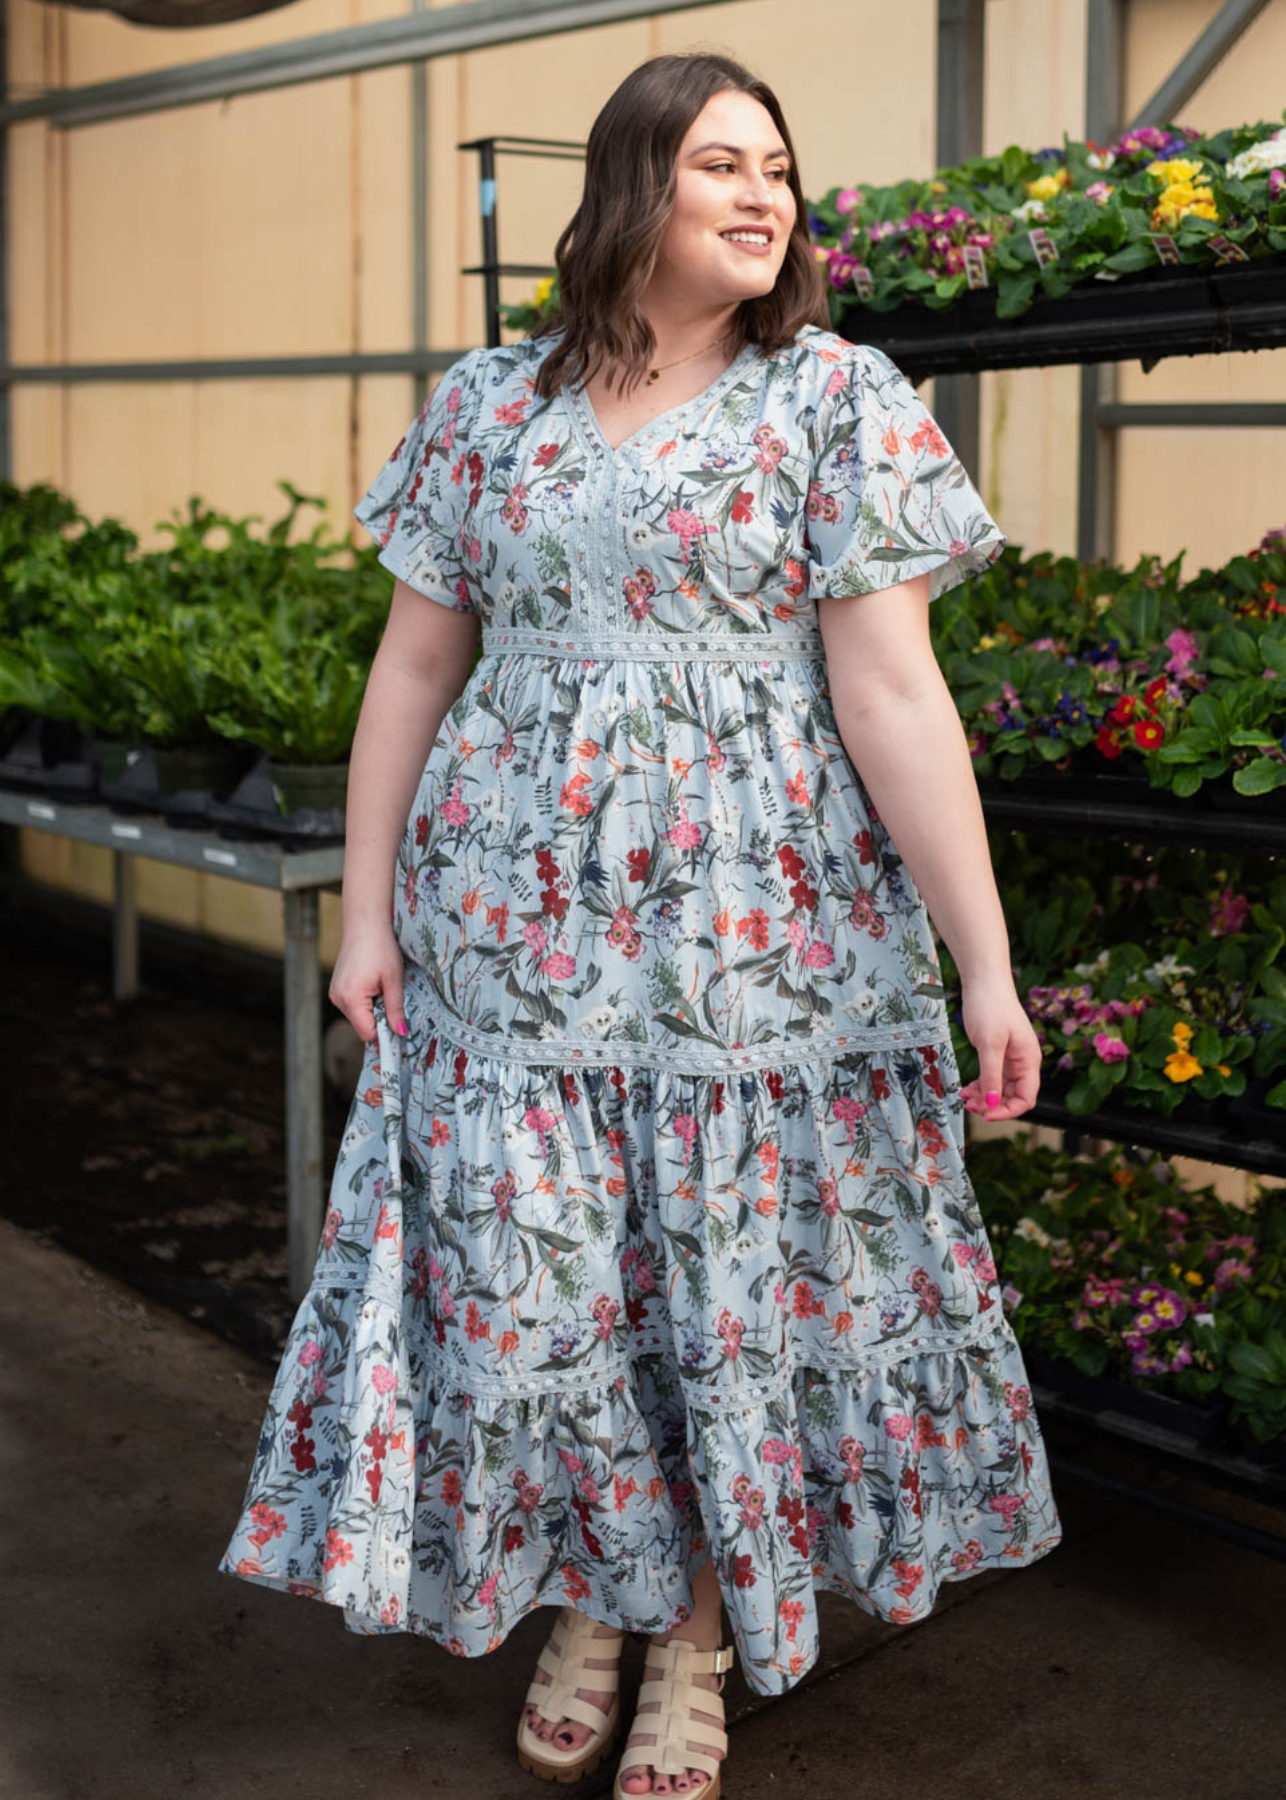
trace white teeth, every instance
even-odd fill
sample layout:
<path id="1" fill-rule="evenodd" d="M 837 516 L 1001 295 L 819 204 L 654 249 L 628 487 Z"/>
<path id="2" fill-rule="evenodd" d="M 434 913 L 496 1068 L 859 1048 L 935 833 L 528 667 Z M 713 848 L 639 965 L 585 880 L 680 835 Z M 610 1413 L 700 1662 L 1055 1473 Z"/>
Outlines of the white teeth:
<path id="1" fill-rule="evenodd" d="M 745 231 L 727 232 L 721 234 L 729 241 L 740 242 L 746 242 L 758 245 L 764 245 L 771 241 L 765 233 Z"/>

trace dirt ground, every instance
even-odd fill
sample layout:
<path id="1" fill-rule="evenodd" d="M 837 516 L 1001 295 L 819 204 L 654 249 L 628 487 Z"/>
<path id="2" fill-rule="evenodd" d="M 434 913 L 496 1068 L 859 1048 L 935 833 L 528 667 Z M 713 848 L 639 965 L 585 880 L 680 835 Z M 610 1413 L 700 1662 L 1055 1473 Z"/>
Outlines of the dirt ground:
<path id="1" fill-rule="evenodd" d="M 176 989 L 172 970 L 144 954 L 141 992 L 124 1003 L 112 999 L 109 954 L 70 938 L 55 946 L 10 930 L 0 1027 L 0 1064 L 8 1073 L 0 1213 L 266 1361 L 279 1352 L 293 1312 L 286 1285 L 284 1052 L 280 997 L 247 980 L 229 1007 L 226 982 L 200 981 Z M 324 1167 L 333 1167 L 351 1096 L 326 1087 Z"/>

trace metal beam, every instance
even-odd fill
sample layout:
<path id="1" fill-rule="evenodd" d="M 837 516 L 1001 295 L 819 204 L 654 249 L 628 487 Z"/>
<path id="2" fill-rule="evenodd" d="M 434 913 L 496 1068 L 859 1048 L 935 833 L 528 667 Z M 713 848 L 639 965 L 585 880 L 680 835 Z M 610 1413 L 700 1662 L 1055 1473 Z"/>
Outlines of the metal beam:
<path id="1" fill-rule="evenodd" d="M 1114 401 L 1100 406 L 1098 415 L 1100 424 L 1107 428 L 1160 426 L 1241 427 L 1286 427 L 1286 402 L 1193 402 L 1139 403 Z"/>
<path id="2" fill-rule="evenodd" d="M 462 352 L 458 350 L 412 350 L 382 353 L 351 353 L 264 357 L 190 359 L 144 362 L 0 365 L 0 385 L 21 382 L 31 384 L 106 381 L 255 378 L 267 376 L 337 376 L 445 370 Z"/>
<path id="3" fill-rule="evenodd" d="M 1079 373 L 1079 422 L 1077 492 L 1076 554 L 1084 560 L 1111 557 L 1115 544 L 1116 437 L 1100 423 L 1100 408 L 1116 398 L 1115 364 L 1082 364 Z M 1085 138 L 1104 147 L 1118 134 L 1123 104 L 1124 0 L 1088 0 L 1086 23 Z"/>
<path id="4" fill-rule="evenodd" d="M 460 4 L 189 63 L 126 78 L 56 90 L 0 104 L 0 126 L 43 117 L 56 127 L 67 128 L 244 94 L 262 92 L 316 80 L 662 14 L 669 14 L 725 2 L 721 0 L 464 0 Z"/>
<path id="5" fill-rule="evenodd" d="M 1137 111 L 1125 129 L 1132 129 L 1149 124 L 1160 125 L 1172 122 L 1176 113 L 1194 94 L 1268 4 L 1268 0 L 1225 0 L 1225 4 L 1161 83 Z"/>
<path id="6" fill-rule="evenodd" d="M 938 0 L 936 78 L 936 167 L 950 167 L 982 154 L 984 82 L 985 0 Z M 934 386 L 934 415 L 964 466 L 977 478 L 980 446 L 980 381 L 977 373 L 936 376 Z"/>

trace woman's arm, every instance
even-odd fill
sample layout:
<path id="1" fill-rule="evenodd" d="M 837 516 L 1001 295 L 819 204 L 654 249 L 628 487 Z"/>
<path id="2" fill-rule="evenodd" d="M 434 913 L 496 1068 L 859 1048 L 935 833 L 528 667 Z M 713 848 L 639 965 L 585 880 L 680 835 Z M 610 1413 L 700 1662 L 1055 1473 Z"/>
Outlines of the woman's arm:
<path id="1" fill-rule="evenodd" d="M 817 600 L 835 719 L 843 742 L 961 975 L 963 1025 L 979 1057 L 979 1078 L 961 1088 L 966 1107 L 996 1120 L 1012 1118 L 1034 1105 L 1039 1087 L 1040 1043 L 1014 987 L 1007 929 L 994 875 L 981 805 L 964 730 L 932 648 L 928 625 L 928 573 L 861 596 Z"/>
<path id="2" fill-rule="evenodd" d="M 859 597 L 819 599 L 816 607 L 826 653 L 832 702 L 840 735 L 963 978 L 1012 978 L 1008 935 L 992 867 L 983 814 L 964 730 L 931 645 L 928 623 L 927 573 L 911 580 Z"/>
<path id="3" fill-rule="evenodd" d="M 479 628 L 478 615 L 454 611 L 433 601 L 400 579 L 396 580 L 388 621 L 372 664 L 351 751 L 346 810 L 346 849 L 342 887 L 343 930 L 346 934 L 369 925 L 390 925 L 397 853 L 424 764 L 445 715 L 465 685 L 474 662 Z"/>

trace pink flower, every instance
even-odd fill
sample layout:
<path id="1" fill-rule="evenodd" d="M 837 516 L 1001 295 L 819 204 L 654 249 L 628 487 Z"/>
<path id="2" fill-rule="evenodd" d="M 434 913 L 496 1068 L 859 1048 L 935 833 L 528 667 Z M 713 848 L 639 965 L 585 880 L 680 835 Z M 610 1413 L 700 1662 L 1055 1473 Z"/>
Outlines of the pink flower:
<path id="1" fill-rule="evenodd" d="M 574 975 L 576 968 L 575 958 L 567 953 L 555 952 L 546 957 L 540 964 L 541 970 L 552 980 L 568 980 Z"/>
<path id="2" fill-rule="evenodd" d="M 692 551 L 692 540 L 697 536 L 710 533 L 715 529 L 713 525 L 702 519 L 689 509 L 673 509 L 668 512 L 667 521 L 670 530 L 680 537 L 685 557 L 690 556 Z"/>
<path id="3" fill-rule="evenodd" d="M 903 1413 L 894 1413 L 885 1418 L 885 1429 L 887 1434 L 896 1440 L 904 1440 L 909 1437 L 913 1429 L 913 1421 L 910 1416 Z"/>
<path id="4" fill-rule="evenodd" d="M 301 1366 L 308 1367 L 318 1361 L 323 1354 L 317 1340 L 309 1338 L 300 1349 L 298 1361 Z"/>
<path id="5" fill-rule="evenodd" d="M 860 204 L 863 198 L 862 189 L 851 187 L 840 190 L 835 199 L 835 209 L 842 214 L 848 214 L 855 210 Z"/>
<path id="6" fill-rule="evenodd" d="M 371 1371 L 371 1378 L 372 1384 L 380 1395 L 384 1395 L 396 1388 L 396 1377 L 393 1371 L 386 1365 L 378 1365 Z"/>
<path id="7" fill-rule="evenodd" d="M 1094 1035 L 1093 1042 L 1096 1053 L 1104 1063 L 1114 1063 L 1126 1060 L 1130 1054 L 1128 1045 L 1118 1036 L 1105 1032 L 1099 1032 Z"/>

